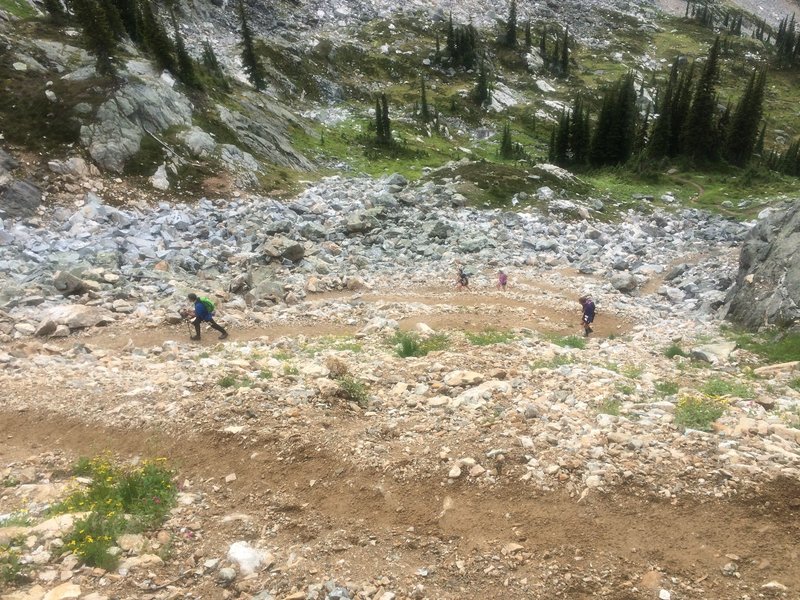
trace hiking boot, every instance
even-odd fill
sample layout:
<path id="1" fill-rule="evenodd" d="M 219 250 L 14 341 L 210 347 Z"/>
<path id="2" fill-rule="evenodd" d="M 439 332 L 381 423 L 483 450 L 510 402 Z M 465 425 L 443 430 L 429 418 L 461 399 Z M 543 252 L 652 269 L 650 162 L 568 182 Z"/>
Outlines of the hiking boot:
<path id="1" fill-rule="evenodd" d="M 228 338 L 229 334 L 227 332 L 223 332 L 219 337 L 220 340 L 224 340 L 224 339 Z"/>
<path id="2" fill-rule="evenodd" d="M 201 340 L 200 339 L 200 336 L 194 335 L 192 336 L 190 336 L 190 340 L 197 341 Z"/>

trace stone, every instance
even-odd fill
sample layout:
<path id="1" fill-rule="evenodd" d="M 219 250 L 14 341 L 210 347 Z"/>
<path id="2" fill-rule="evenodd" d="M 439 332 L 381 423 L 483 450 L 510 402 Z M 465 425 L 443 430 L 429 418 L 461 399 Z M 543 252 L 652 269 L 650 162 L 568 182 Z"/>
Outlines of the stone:
<path id="1" fill-rule="evenodd" d="M 775 581 L 771 581 L 762 585 L 761 588 L 762 590 L 782 592 L 787 592 L 789 588 L 779 582 Z"/>
<path id="2" fill-rule="evenodd" d="M 42 600 L 64 600 L 72 598 L 79 598 L 81 595 L 81 587 L 78 585 L 70 583 L 65 583 L 52 589 L 45 594 Z"/>
<path id="3" fill-rule="evenodd" d="M 484 376 L 481 374 L 476 372 L 464 370 L 457 370 L 446 374 L 443 379 L 445 384 L 452 387 L 470 386 L 479 384 L 484 381 Z"/>
<path id="4" fill-rule="evenodd" d="M 264 555 L 263 551 L 253 548 L 247 541 L 240 541 L 232 544 L 229 549 L 227 554 L 228 560 L 238 565 L 240 572 L 244 575 L 249 575 L 256 572 L 262 565 L 264 561 Z"/>
<path id="5" fill-rule="evenodd" d="M 75 304 L 77 305 L 64 305 L 53 307 L 43 313 L 43 320 L 51 320 L 59 325 L 65 325 L 71 330 L 110 324 L 115 320 L 112 313 L 99 307 Z"/>
<path id="6" fill-rule="evenodd" d="M 690 356 L 694 359 L 714 364 L 728 360 L 736 348 L 736 342 L 716 342 L 718 343 L 708 344 L 690 349 Z"/>
<path id="7" fill-rule="evenodd" d="M 236 578 L 236 572 L 234 568 L 226 567 L 219 570 L 218 575 L 219 580 L 224 583 L 228 583 L 233 582 Z"/>
<path id="8" fill-rule="evenodd" d="M 166 165 L 162 163 L 157 169 L 155 173 L 149 179 L 151 185 L 156 189 L 162 191 L 167 191 L 170 187 L 170 183 L 167 174 Z"/>
<path id="9" fill-rule="evenodd" d="M 63 296 L 78 295 L 84 293 L 86 290 L 85 282 L 80 278 L 66 271 L 58 271 L 54 274 L 53 281 L 53 285 Z"/>
<path id="10" fill-rule="evenodd" d="M 638 282 L 636 278 L 633 274 L 626 272 L 616 273 L 611 277 L 610 282 L 613 288 L 626 293 L 634 291 L 638 286 Z"/>
<path id="11" fill-rule="evenodd" d="M 40 205 L 42 200 L 42 192 L 37 186 L 28 181 L 23 181 L 13 180 L 7 183 L 0 180 L 0 217 L 9 218 L 25 218 L 33 216 Z"/>
<path id="12" fill-rule="evenodd" d="M 121 573 L 126 573 L 132 570 L 142 567 L 150 567 L 163 564 L 163 560 L 159 556 L 151 554 L 144 554 L 140 556 L 135 556 L 127 558 L 120 563 L 118 571 Z"/>
<path id="13" fill-rule="evenodd" d="M 146 540 L 141 534 L 123 534 L 117 538 L 116 543 L 123 551 L 138 554 L 145 548 Z"/>

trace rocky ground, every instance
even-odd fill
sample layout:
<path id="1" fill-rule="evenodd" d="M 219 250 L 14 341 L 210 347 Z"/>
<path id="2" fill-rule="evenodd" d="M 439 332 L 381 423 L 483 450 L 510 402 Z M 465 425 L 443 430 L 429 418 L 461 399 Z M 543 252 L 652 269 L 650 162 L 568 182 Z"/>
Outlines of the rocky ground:
<path id="1" fill-rule="evenodd" d="M 397 175 L 380 181 L 331 177 L 284 204 L 265 198 L 184 206 L 109 206 L 96 194 L 0 226 L 3 300 L 0 377 L 3 393 L 0 516 L 26 519 L 0 530 L 0 541 L 17 547 L 26 580 L 7 587 L 4 598 L 34 600 L 62 598 L 464 598 L 795 598 L 800 588 L 796 543 L 800 488 L 799 397 L 792 365 L 773 368 L 730 343 L 717 317 L 735 273 L 738 245 L 749 227 L 691 210 L 674 211 L 668 196 L 611 221 L 603 201 L 568 201 L 545 185 L 537 191 L 541 209 L 507 212 L 464 208 L 457 180 L 410 184 Z M 124 462 L 163 455 L 178 472 L 179 503 L 161 529 L 118 541 L 124 561 L 113 571 L 87 567 L 63 548 L 70 521 L 48 519 L 47 510 L 76 484 L 69 467 L 79 458 L 107 450 Z M 710 433 L 679 427 L 674 422 L 680 398 L 699 393 L 710 380 L 738 385 Z M 209 331 L 195 344 L 176 314 L 190 289 L 212 295 L 232 336 L 222 343 Z M 398 357 L 392 340 L 397 330 L 447 336 L 440 348 L 422 357 Z M 562 344 L 579 331 L 577 295 L 590 292 L 598 301 L 599 317 L 584 349 Z M 469 290 L 459 292 L 452 283 L 459 263 L 473 273 Z M 364 397 L 346 394 L 343 374 L 364 385 Z M 485 346 L 475 336 L 490 328 L 502 333 Z M 494 286 L 499 268 L 509 273 L 509 290 Z M 673 343 L 692 356 L 668 358 L 663 351 Z"/>

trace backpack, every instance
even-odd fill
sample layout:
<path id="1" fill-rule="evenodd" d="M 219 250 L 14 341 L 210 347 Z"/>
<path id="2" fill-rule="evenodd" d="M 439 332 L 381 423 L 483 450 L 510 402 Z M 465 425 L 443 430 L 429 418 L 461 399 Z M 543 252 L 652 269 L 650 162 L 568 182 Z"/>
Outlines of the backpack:
<path id="1" fill-rule="evenodd" d="M 215 309 L 215 305 L 214 304 L 209 298 L 205 297 L 201 297 L 200 299 L 199 297 L 200 302 L 204 305 L 208 312 L 210 314 L 214 313 Z"/>

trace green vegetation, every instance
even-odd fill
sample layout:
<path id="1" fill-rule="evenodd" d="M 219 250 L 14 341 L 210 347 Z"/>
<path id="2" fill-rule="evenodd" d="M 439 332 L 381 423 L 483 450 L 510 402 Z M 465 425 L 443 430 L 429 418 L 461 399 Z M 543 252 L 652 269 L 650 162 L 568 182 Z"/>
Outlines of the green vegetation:
<path id="1" fill-rule="evenodd" d="M 421 357 L 426 355 L 430 352 L 443 350 L 449 347 L 449 338 L 444 334 L 435 334 L 423 339 L 417 334 L 413 332 L 405 332 L 399 331 L 391 338 L 390 343 L 395 349 L 397 355 L 403 358 L 414 357 Z"/>
<path id="2" fill-rule="evenodd" d="M 727 405 L 723 398 L 691 395 L 681 397 L 676 407 L 675 414 L 675 424 L 681 427 L 706 431 L 710 431 L 712 423 L 722 416 L 725 412 Z"/>
<path id="3" fill-rule="evenodd" d="M 259 373 L 258 378 L 262 380 L 267 380 L 272 379 L 273 375 L 273 374 L 270 370 L 266 369 L 262 369 Z"/>
<path id="4" fill-rule="evenodd" d="M 283 372 L 284 376 L 294 376 L 299 375 L 299 369 L 295 366 L 289 363 L 283 365 Z"/>
<path id="5" fill-rule="evenodd" d="M 670 381 L 659 381 L 654 384 L 655 391 L 659 394 L 663 396 L 668 396 L 673 395 L 677 393 L 679 389 L 679 384 L 674 381 Z"/>
<path id="6" fill-rule="evenodd" d="M 466 332 L 465 335 L 471 344 L 478 346 L 482 346 L 507 343 L 515 339 L 515 335 L 509 331 L 503 331 L 492 329 L 487 329 L 482 332 Z"/>
<path id="7" fill-rule="evenodd" d="M 286 361 L 290 360 L 293 356 L 292 352 L 281 350 L 277 352 L 272 356 L 277 360 L 282 361 Z"/>
<path id="8" fill-rule="evenodd" d="M 549 360 L 540 359 L 530 363 L 531 370 L 544 369 L 554 369 L 560 366 L 570 364 L 574 362 L 573 357 L 566 355 L 558 355 Z"/>
<path id="9" fill-rule="evenodd" d="M 677 356 L 686 357 L 687 354 L 678 343 L 674 343 L 669 346 L 663 351 L 664 356 L 671 359 Z"/>
<path id="10" fill-rule="evenodd" d="M 14 585 L 23 583 L 28 579 L 24 572 L 24 566 L 20 561 L 20 550 L 13 547 L 0 545 L 0 583 L 7 585 Z"/>
<path id="11" fill-rule="evenodd" d="M 225 388 L 229 388 L 252 387 L 252 382 L 247 376 L 238 377 L 232 374 L 229 374 L 222 377 L 218 382 L 218 386 Z"/>
<path id="12" fill-rule="evenodd" d="M 341 393 L 345 399 L 356 403 L 362 408 L 367 408 L 369 401 L 369 397 L 366 385 L 361 381 L 349 375 L 342 375 L 336 379 L 340 387 Z"/>
<path id="13" fill-rule="evenodd" d="M 606 399 L 598 408 L 598 413 L 602 414 L 606 414 L 614 416 L 620 416 L 621 402 L 617 399 Z"/>
<path id="14" fill-rule="evenodd" d="M 632 395 L 636 392 L 636 386 L 632 384 L 619 382 L 616 386 L 617 391 L 622 394 L 627 396 Z"/>
<path id="15" fill-rule="evenodd" d="M 22 0 L 0 0 L 0 9 L 18 18 L 23 19 L 32 18 L 36 16 L 36 12 L 29 3 Z"/>
<path id="16" fill-rule="evenodd" d="M 644 367 L 640 365 L 626 365 L 621 369 L 621 373 L 626 377 L 633 379 L 639 379 L 644 371 Z"/>
<path id="17" fill-rule="evenodd" d="M 734 333 L 733 337 L 739 347 L 757 355 L 767 362 L 772 363 L 779 363 L 800 360 L 800 333 L 790 332 L 771 331 L 764 334 Z"/>
<path id="18" fill-rule="evenodd" d="M 755 397 L 755 393 L 752 388 L 744 384 L 737 382 L 733 382 L 719 378 L 712 378 L 702 386 L 701 391 L 708 396 L 732 396 L 745 399 L 751 399 Z"/>
<path id="19" fill-rule="evenodd" d="M 19 511 L 7 515 L 4 519 L 0 519 L 0 527 L 26 527 L 32 524 L 32 521 L 29 515 L 23 511 Z"/>
<path id="20" fill-rule="evenodd" d="M 75 553 L 88 565 L 97 566 L 109 570 L 116 566 L 118 558 L 107 552 L 121 534 L 139 532 L 157 527 L 166 520 L 177 496 L 177 489 L 173 481 L 175 473 L 166 466 L 166 459 L 145 460 L 139 466 L 129 467 L 114 464 L 107 456 L 81 460 L 77 466 L 75 472 L 92 478 L 88 488 L 76 490 L 66 499 L 52 508 L 53 514 L 89 512 L 87 516 L 77 521 L 72 532 L 65 539 L 65 550 Z"/>
<path id="21" fill-rule="evenodd" d="M 790 388 L 800 392 L 800 377 L 796 377 L 789 382 L 788 385 Z"/>
<path id="22" fill-rule="evenodd" d="M 363 352 L 363 345 L 349 336 L 326 336 L 314 340 L 304 347 L 303 351 L 310 356 L 315 356 L 320 353 L 330 350 L 339 351 L 348 351 L 356 354 Z"/>
<path id="23" fill-rule="evenodd" d="M 550 342 L 558 346 L 580 349 L 584 349 L 586 346 L 586 339 L 583 337 L 574 335 L 564 336 L 552 334 L 545 336 Z"/>

